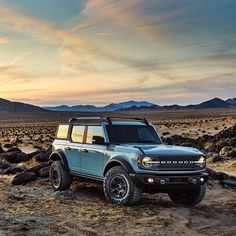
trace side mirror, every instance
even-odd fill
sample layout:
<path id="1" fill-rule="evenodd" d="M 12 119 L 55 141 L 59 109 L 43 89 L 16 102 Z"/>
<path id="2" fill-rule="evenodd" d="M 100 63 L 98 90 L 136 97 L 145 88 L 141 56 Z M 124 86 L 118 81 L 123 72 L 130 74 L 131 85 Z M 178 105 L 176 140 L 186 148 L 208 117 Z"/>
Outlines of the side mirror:
<path id="1" fill-rule="evenodd" d="M 93 144 L 102 145 L 106 145 L 105 140 L 103 137 L 99 136 L 93 136 L 92 143 Z"/>

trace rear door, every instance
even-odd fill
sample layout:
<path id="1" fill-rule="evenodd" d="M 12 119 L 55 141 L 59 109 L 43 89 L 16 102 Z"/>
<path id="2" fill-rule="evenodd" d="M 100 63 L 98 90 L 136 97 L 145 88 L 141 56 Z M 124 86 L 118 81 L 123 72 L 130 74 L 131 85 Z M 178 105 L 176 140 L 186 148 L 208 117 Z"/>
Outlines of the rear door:
<path id="1" fill-rule="evenodd" d="M 81 161 L 80 156 L 81 158 L 81 149 L 84 137 L 85 127 L 85 125 L 73 125 L 72 127 L 70 140 L 68 142 L 65 148 L 65 150 L 69 167 L 70 171 L 76 174 L 77 173 L 79 173 L 81 168 L 80 165 Z"/>
<path id="2" fill-rule="evenodd" d="M 98 140 L 104 139 L 104 134 L 103 127 L 101 126 L 94 126 L 91 125 L 87 126 L 87 133 L 85 142 L 82 146 L 81 151 L 81 173 L 85 175 L 93 176 L 96 178 L 103 178 L 104 160 L 104 153 L 106 149 L 106 146 L 102 144 L 95 144 L 97 139 Z"/>

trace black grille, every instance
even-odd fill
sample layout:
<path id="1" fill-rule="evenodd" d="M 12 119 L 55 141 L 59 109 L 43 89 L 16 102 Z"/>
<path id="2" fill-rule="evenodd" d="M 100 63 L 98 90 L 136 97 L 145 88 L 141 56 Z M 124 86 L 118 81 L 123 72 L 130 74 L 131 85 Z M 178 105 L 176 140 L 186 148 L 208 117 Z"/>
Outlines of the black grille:
<path id="1" fill-rule="evenodd" d="M 160 164 L 158 166 L 154 167 L 159 170 L 194 170 L 200 169 L 199 165 L 193 162 L 196 161 L 201 157 L 193 157 L 189 156 L 185 157 L 181 156 L 165 156 L 167 157 L 162 157 L 154 158 L 159 161 L 160 161 Z"/>
<path id="2" fill-rule="evenodd" d="M 160 164 L 159 166 L 159 169 L 192 169 L 197 167 L 196 164 L 186 163 L 168 163 L 164 164 Z"/>

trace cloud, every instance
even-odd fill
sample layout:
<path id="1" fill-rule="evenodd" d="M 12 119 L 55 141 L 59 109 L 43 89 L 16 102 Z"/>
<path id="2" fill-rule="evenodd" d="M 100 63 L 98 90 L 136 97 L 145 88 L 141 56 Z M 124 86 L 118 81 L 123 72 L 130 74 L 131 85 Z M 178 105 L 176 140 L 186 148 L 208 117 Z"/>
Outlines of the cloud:
<path id="1" fill-rule="evenodd" d="M 108 0 L 88 0 L 80 15 L 71 20 L 67 25 L 73 28 L 73 32 L 79 32 L 84 29 L 95 28 L 97 24 L 103 30 L 102 26 L 117 28 L 114 24 L 118 25 L 123 29 L 127 28 L 130 32 L 124 31 L 126 36 L 124 44 L 128 47 L 134 47 L 133 40 L 135 41 L 138 37 L 133 35 L 132 32 L 137 33 L 139 37 L 153 41 L 156 43 L 156 49 L 157 53 L 156 57 L 146 57 L 140 58 L 133 56 L 128 49 L 124 54 L 116 43 L 116 39 L 114 39 L 114 47 L 116 51 L 111 53 L 105 50 L 99 55 L 103 58 L 114 61 L 126 67 L 126 69 L 134 69 L 134 71 L 152 73 L 158 76 L 165 76 L 167 79 L 176 80 L 180 77 L 187 80 L 187 76 L 180 73 L 171 72 L 177 68 L 178 70 L 183 69 L 189 70 L 207 66 L 214 67 L 222 67 L 226 68 L 232 66 L 234 62 L 231 59 L 221 60 L 214 57 L 217 53 L 215 47 L 218 51 L 226 47 L 230 42 L 233 43 L 234 39 L 221 38 L 217 38 L 213 41 L 204 36 L 197 34 L 196 40 L 190 36 L 188 31 L 191 25 L 188 20 L 198 21 L 196 14 L 191 19 L 191 12 L 195 13 L 201 10 L 203 6 L 209 9 L 208 1 L 204 0 L 198 1 L 177 1 L 172 4 L 165 1 L 148 1 L 143 0 L 133 1 L 122 0 L 118 1 Z M 149 50 L 155 50 L 149 48 L 149 42 L 143 41 L 139 48 L 145 47 Z M 199 24 L 195 31 L 201 31 L 202 26 Z M 109 40 L 113 40 L 111 31 Z M 179 39 L 185 38 L 180 44 Z M 177 34 L 179 40 L 175 40 Z M 108 67 L 106 72 L 110 72 Z M 119 70 L 125 70 L 119 67 Z M 184 16 L 182 20 L 180 16 Z M 99 74 L 99 70 L 95 71 Z M 137 47 L 137 52 L 140 50 Z M 179 26 L 181 29 L 179 33 Z M 102 69 L 100 72 L 104 72 Z"/>
<path id="2" fill-rule="evenodd" d="M 3 86 L 3 85 L 5 86 L 10 84 L 21 83 L 28 83 L 30 78 L 32 78 L 29 74 L 25 73 L 20 70 L 19 71 L 19 67 L 13 65 L 9 65 L 7 66 L 0 66 L 0 85 Z"/>
<path id="3" fill-rule="evenodd" d="M 131 84 L 120 86 L 116 88 L 112 87 L 108 88 L 99 87 L 95 88 L 90 88 L 88 87 L 84 90 L 80 90 L 80 93 L 72 91 L 70 92 L 66 91 L 63 95 L 64 99 L 72 102 L 75 101 L 80 101 L 80 103 L 99 103 L 103 102 L 107 100 L 111 101 L 115 101 L 135 99 L 146 99 L 155 101 L 162 104 L 169 103 L 171 104 L 179 102 L 182 103 L 187 104 L 191 101 L 201 101 L 205 99 L 209 99 L 213 97 L 218 96 L 225 98 L 234 97 L 236 88 L 236 73 L 220 73 L 214 76 L 205 77 L 197 80 L 187 80 L 166 85 L 152 84 L 152 80 L 145 84 L 146 77 L 141 83 Z"/>
<path id="4" fill-rule="evenodd" d="M 157 74 L 164 74 L 159 65 L 169 63 L 159 59 L 148 58 L 138 59 L 128 53 L 122 54 L 108 51 L 100 47 L 94 42 L 88 39 L 78 35 L 74 29 L 66 29 L 49 23 L 28 15 L 14 5 L 1 1 L 0 16 L 0 25 L 8 30 L 17 31 L 25 34 L 40 41 L 58 46 L 58 52 L 62 73 L 92 73 L 102 73 L 114 70 L 112 64 L 116 63 L 116 70 L 124 70 L 132 69 L 139 71 Z M 138 32 L 146 37 L 154 39 L 161 38 L 162 32 L 153 26 L 153 20 L 158 26 L 158 21 L 170 19 L 191 9 L 195 3 L 176 9 L 167 11 L 159 15 L 150 15 L 144 13 L 145 5 L 145 1 L 139 0 L 134 2 L 121 0 L 120 1 L 102 0 L 94 0 L 87 2 L 83 11 L 81 12 L 82 16 L 86 18 L 86 22 L 75 21 L 74 24 L 79 25 L 79 30 L 96 25 L 97 22 L 104 21 L 109 22 L 109 19 L 122 26 L 127 27 Z M 101 67 L 98 58 L 102 61 L 111 66 Z M 163 46 L 166 44 L 162 42 Z"/>
<path id="5" fill-rule="evenodd" d="M 42 42 L 54 45 L 59 48 L 59 57 L 63 67 L 72 67 L 72 69 L 77 69 L 79 72 L 88 73 L 88 68 L 94 68 L 93 61 L 96 61 L 98 57 L 102 60 L 110 62 L 111 61 L 118 64 L 128 66 L 137 69 L 147 69 L 150 67 L 150 63 L 145 64 L 144 62 L 127 57 L 107 52 L 89 40 L 77 35 L 73 30 L 66 29 L 49 23 L 28 15 L 20 9 L 13 5 L 1 0 L 0 16 L 1 14 L 0 23 L 0 27 L 1 27 L 14 32 L 19 32 L 29 36 Z M 91 74 L 92 73 L 97 70 L 93 69 L 91 70 Z"/>
<path id="6" fill-rule="evenodd" d="M 22 53 L 13 58 L 10 63 L 6 64 L 0 64 L 0 84 L 3 85 L 19 83 L 29 83 L 30 80 L 39 78 L 35 75 L 29 72 L 25 72 L 23 69 L 23 65 L 24 61 L 26 61 L 28 57 L 35 53 L 39 51 L 39 49 L 35 49 L 37 50 L 34 50 Z"/>
<path id="7" fill-rule="evenodd" d="M 108 55 L 104 55 L 102 51 L 99 48 L 88 41 L 65 29 L 60 27 L 41 20 L 27 14 L 20 9 L 15 6 L 4 1 L 0 1 L 1 5 L 0 12 L 0 26 L 6 30 L 14 32 L 19 32 L 24 34 L 45 44 L 49 44 L 54 45 L 59 48 L 59 56 L 62 64 L 62 68 L 68 66 L 73 68 L 84 72 L 88 72 L 89 65 L 89 61 L 86 61 L 85 58 L 88 54 L 107 58 Z M 13 63 L 19 62 L 23 55 L 20 55 Z M 73 53 L 68 53 L 69 50 Z M 81 60 L 77 61 L 79 57 Z"/>
<path id="8" fill-rule="evenodd" d="M 86 42 L 75 35 L 57 26 L 28 15 L 14 5 L 4 2 L 6 1 L 1 1 L 0 16 L 1 14 L 0 22 L 1 26 L 9 30 L 21 32 L 31 36 L 35 38 L 49 43 L 58 45 L 70 43 L 68 44 L 75 44 L 87 46 Z"/>
<path id="9" fill-rule="evenodd" d="M 119 76 L 115 76 L 116 82 L 111 83 L 108 75 L 105 79 L 103 75 L 97 76 L 95 82 L 93 77 L 86 77 L 88 80 L 81 80 L 74 75 L 73 77 L 68 76 L 61 78 L 53 77 L 49 79 L 48 77 L 43 78 L 39 77 L 35 80 L 23 81 L 17 80 L 7 85 L 3 83 L 1 83 L 0 93 L 4 96 L 22 100 L 24 98 L 39 98 L 41 99 L 33 102 L 40 105 L 51 104 L 81 104 L 103 104 L 111 102 L 117 102 L 123 100 L 140 100 L 142 99 L 151 100 L 159 104 L 188 103 L 194 101 L 200 101 L 217 96 L 225 98 L 235 96 L 236 84 L 236 73 L 219 73 L 218 75 L 206 77 L 196 80 L 187 80 L 180 82 L 171 83 L 163 85 L 157 81 L 153 81 L 152 77 L 147 77 L 133 78 L 127 75 L 119 81 Z M 22 76 L 15 78 L 23 78 L 23 74 Z M 44 79 L 47 83 L 43 83 Z"/>
<path id="10" fill-rule="evenodd" d="M 138 34 L 142 37 L 150 40 L 158 42 L 166 40 L 169 35 L 163 32 L 159 26 L 165 21 L 185 13 L 193 8 L 198 5 L 206 1 L 204 0 L 188 4 L 181 6 L 176 9 L 169 9 L 165 11 L 158 11 L 158 8 L 163 9 L 164 4 L 160 3 L 159 4 L 155 1 L 149 1 L 147 4 L 147 1 L 143 0 L 130 1 L 124 0 L 115 1 L 111 0 L 88 0 L 80 16 L 71 21 L 70 24 L 79 25 L 82 23 L 88 26 L 93 26 L 97 24 L 109 23 L 109 19 L 119 25 L 130 29 Z M 149 6 L 154 6 L 157 11 L 154 15 L 152 11 L 153 9 Z M 78 32 L 82 28 L 78 27 Z"/>
<path id="11" fill-rule="evenodd" d="M 189 90 L 190 91 L 202 91 L 200 92 L 204 94 L 206 93 L 210 93 L 221 94 L 223 90 L 226 96 L 227 92 L 225 88 L 227 88 L 228 92 L 231 91 L 236 91 L 236 72 L 234 73 L 220 73 L 214 76 L 208 76 L 208 77 L 193 81 L 192 80 L 188 80 L 183 83 L 181 83 L 176 86 L 181 87 L 182 87 Z"/>
<path id="12" fill-rule="evenodd" d="M 91 102 L 101 103 L 109 99 L 117 101 L 121 99 L 143 99 L 161 101 L 170 99 L 182 101 L 196 97 L 220 94 L 226 94 L 227 88 L 232 95 L 235 84 L 235 38 L 213 34 L 214 29 L 209 28 L 209 34 L 202 33 L 203 25 L 208 20 L 202 20 L 199 10 L 209 10 L 209 4 L 203 9 L 204 3 L 209 1 L 178 0 L 174 2 L 165 0 L 138 0 L 134 1 L 122 0 L 88 0 L 79 15 L 63 25 L 53 24 L 35 17 L 30 12 L 26 13 L 23 9 L 11 4 L 6 1 L 0 0 L 0 28 L 7 32 L 19 33 L 24 35 L 24 43 L 20 38 L 0 38 L 0 44 L 9 42 L 9 49 L 2 48 L 10 54 L 6 57 L 8 62 L 10 56 L 19 53 L 8 64 L 0 65 L 0 75 L 1 93 L 18 96 L 23 98 L 39 96 L 42 100 L 34 100 L 38 102 L 61 101 L 63 96 L 66 101 Z M 44 52 L 34 55 L 34 51 L 29 51 L 27 43 L 32 46 L 38 45 L 45 48 Z M 42 73 L 46 68 L 53 68 L 53 73 Z M 21 45 L 25 46 L 26 52 L 22 52 Z M 36 73 L 31 73 L 32 68 L 37 68 Z M 214 19 L 209 11 L 209 20 Z M 225 30 L 232 25 L 225 24 Z M 12 42 L 14 43 L 14 47 L 10 48 Z M 31 93 L 31 89 L 38 89 Z M 196 27 L 192 27 L 192 21 Z M 4 60 L 4 54 L 0 55 Z M 25 91 L 24 97 L 21 91 Z M 217 15 L 221 13 L 212 12 Z"/>
<path id="13" fill-rule="evenodd" d="M 0 45 L 3 44 L 7 44 L 9 42 L 8 38 L 4 37 L 0 37 Z"/>

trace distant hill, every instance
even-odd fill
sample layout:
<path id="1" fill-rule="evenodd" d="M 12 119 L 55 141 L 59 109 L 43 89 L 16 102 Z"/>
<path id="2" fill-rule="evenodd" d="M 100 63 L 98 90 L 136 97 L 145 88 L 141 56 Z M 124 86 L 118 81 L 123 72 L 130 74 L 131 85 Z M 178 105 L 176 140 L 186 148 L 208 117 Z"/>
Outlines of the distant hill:
<path id="1" fill-rule="evenodd" d="M 97 107 L 93 105 L 81 105 L 69 106 L 65 105 L 53 107 L 43 107 L 46 109 L 53 111 L 61 111 L 88 112 L 96 112 L 115 111 L 124 109 L 128 109 L 132 107 L 138 108 L 142 107 L 143 108 L 150 107 L 154 105 L 156 106 L 155 104 L 145 101 L 128 101 L 126 102 L 116 103 L 112 103 L 108 105 L 99 107 Z"/>
<path id="2" fill-rule="evenodd" d="M 128 111 L 143 110 L 152 110 L 156 109 L 161 108 L 160 106 L 156 105 L 153 105 L 149 106 L 138 106 L 140 107 L 136 106 L 132 106 L 127 108 L 124 108 L 116 110 L 117 111 Z"/>
<path id="3" fill-rule="evenodd" d="M 200 109 L 211 108 L 226 108 L 230 107 L 230 104 L 223 100 L 219 98 L 215 98 L 210 100 L 209 100 L 196 105 L 191 105 L 186 107 L 189 108 Z"/>
<path id="4" fill-rule="evenodd" d="M 232 105 L 236 105 L 236 98 L 232 98 L 234 99 L 230 99 L 226 100 L 226 102 Z"/>
<path id="5" fill-rule="evenodd" d="M 176 104 L 172 105 L 167 105 L 163 106 L 153 105 L 149 107 L 138 107 L 134 106 L 127 108 L 123 109 L 119 109 L 119 111 L 126 111 L 143 110 L 147 110 L 147 109 L 151 110 L 155 109 L 169 110 L 188 109 L 204 109 L 223 108 L 231 108 L 235 107 L 236 109 L 236 98 L 232 99 L 229 99 L 225 101 L 219 98 L 213 98 L 213 99 L 206 101 L 203 102 L 199 104 L 182 106 Z"/>
<path id="6" fill-rule="evenodd" d="M 97 107 L 96 107 L 92 105 L 78 105 L 74 106 L 60 105 L 62 106 L 49 107 L 45 107 L 43 108 L 51 111 L 59 111 L 76 112 L 76 111 L 83 112 L 92 112 L 97 111 Z"/>
<path id="7" fill-rule="evenodd" d="M 162 106 L 162 109 L 172 110 L 176 110 L 184 108 L 184 106 L 180 106 L 180 105 L 175 104 L 173 105 L 168 105 Z"/>
<path id="8" fill-rule="evenodd" d="M 46 112 L 48 111 L 40 107 L 32 105 L 19 102 L 14 102 L 4 99 L 0 98 L 0 112 Z"/>

